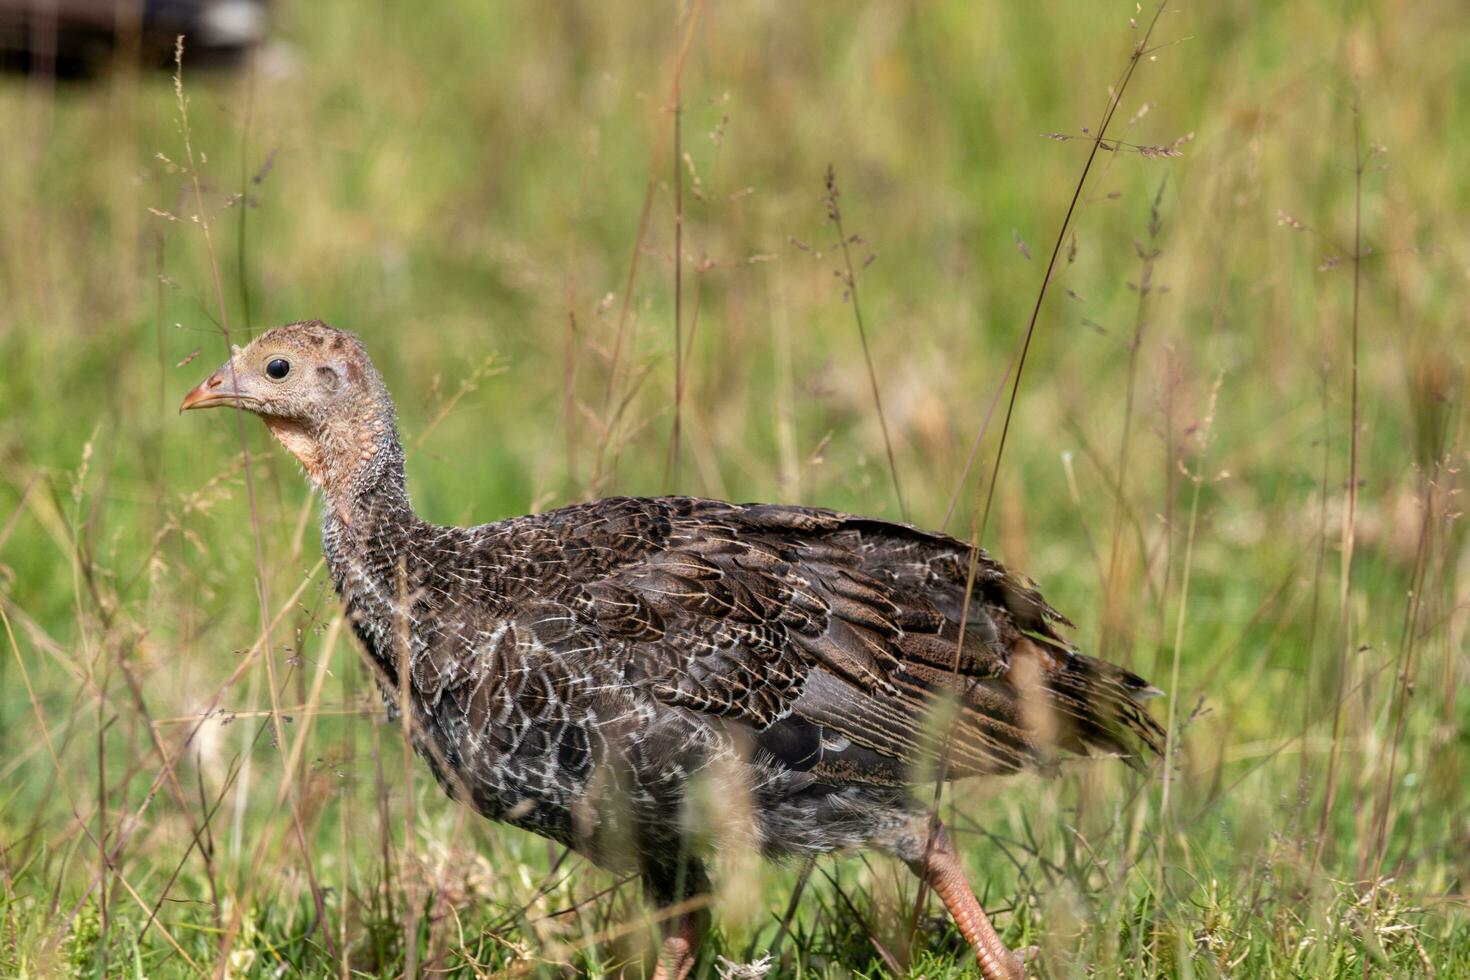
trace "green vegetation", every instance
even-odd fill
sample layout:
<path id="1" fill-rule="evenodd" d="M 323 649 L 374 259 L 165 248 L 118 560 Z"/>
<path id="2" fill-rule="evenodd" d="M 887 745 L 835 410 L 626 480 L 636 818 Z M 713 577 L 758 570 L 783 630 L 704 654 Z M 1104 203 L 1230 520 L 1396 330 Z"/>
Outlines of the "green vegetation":
<path id="1" fill-rule="evenodd" d="M 636 888 L 447 802 L 383 717 L 318 562 L 314 504 L 295 466 L 251 419 L 240 429 L 228 415 L 175 417 L 179 397 L 225 358 L 226 343 L 283 321 L 317 316 L 362 335 L 399 399 L 414 500 L 429 518 L 469 524 L 616 491 L 798 501 L 900 517 L 822 178 L 832 164 L 898 477 L 912 521 L 956 533 L 975 535 L 995 475 L 985 545 L 1041 582 L 1083 647 L 1132 665 L 1173 696 L 1155 704 L 1177 733 L 1174 759 L 1145 778 L 1105 760 L 1038 777 L 966 784 L 944 802 L 985 903 L 1012 945 L 1038 944 L 1040 977 L 1470 976 L 1469 553 L 1461 511 L 1467 448 L 1470 25 L 1459 2 L 1213 2 L 1169 6 L 1107 132 L 1127 145 L 1097 154 L 1036 325 L 999 473 L 993 466 L 1008 392 L 965 463 L 1022 336 L 1099 119 L 1153 11 L 1129 3 L 587 4 L 277 4 L 276 44 L 243 72 L 184 72 L 192 166 L 170 77 L 119 69 L 90 84 L 0 78 L 0 460 L 0 974 L 25 976 L 376 975 L 419 969 L 485 975 L 617 970 L 637 958 L 649 932 Z M 926 917 L 911 946 L 912 881 L 901 867 L 858 857 L 817 864 L 778 950 L 781 976 L 875 976 L 890 958 L 926 978 L 974 970 L 958 934 Z M 728 860 L 705 974 L 771 949 L 800 871 Z M 681 342 L 675 344 L 674 214 L 682 208 Z M 677 150 L 672 79 L 686 29 Z M 676 350 L 685 355 L 675 456 Z"/>

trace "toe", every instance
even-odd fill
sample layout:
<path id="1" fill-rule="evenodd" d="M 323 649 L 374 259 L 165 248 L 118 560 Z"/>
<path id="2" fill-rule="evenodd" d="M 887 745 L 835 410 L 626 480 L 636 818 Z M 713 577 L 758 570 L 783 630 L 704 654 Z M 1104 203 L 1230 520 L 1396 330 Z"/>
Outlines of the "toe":
<path id="1" fill-rule="evenodd" d="M 1011 956 L 1015 976 L 1023 978 L 1028 975 L 1028 964 L 1039 961 L 1041 951 L 1038 946 L 1033 945 L 1025 948 L 1012 951 Z"/>

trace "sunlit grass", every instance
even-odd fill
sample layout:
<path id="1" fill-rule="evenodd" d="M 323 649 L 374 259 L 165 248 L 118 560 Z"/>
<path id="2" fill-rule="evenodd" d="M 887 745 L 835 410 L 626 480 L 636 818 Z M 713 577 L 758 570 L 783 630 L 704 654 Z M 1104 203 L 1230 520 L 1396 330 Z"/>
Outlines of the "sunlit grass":
<path id="1" fill-rule="evenodd" d="M 617 969 L 638 959 L 649 933 L 636 887 L 460 810 L 404 759 L 322 573 L 306 483 L 255 424 L 246 425 L 264 570 L 259 568 L 234 421 L 175 416 L 179 396 L 224 359 L 220 303 L 235 336 L 312 315 L 361 334 L 399 400 L 415 504 L 431 519 L 469 524 L 607 493 L 668 489 L 676 380 L 670 79 L 689 10 L 612 5 L 279 5 L 276 45 L 244 73 L 184 73 L 196 166 L 188 167 L 171 79 L 121 70 L 87 85 L 0 78 L 0 113 L 18 138 L 0 155 L 0 611 L 1 973 L 40 976 L 402 972 L 411 934 L 419 967 L 487 974 Z M 992 552 L 1040 581 L 1084 647 L 1130 664 L 1172 695 L 1153 710 L 1176 723 L 1173 767 L 1144 779 L 1107 760 L 1069 768 L 1059 780 L 979 781 L 944 803 L 983 899 L 1012 945 L 1039 944 L 1043 976 L 1469 976 L 1465 527 L 1459 514 L 1467 443 L 1465 288 L 1470 39 L 1454 4 L 1171 5 L 1109 132 L 1130 145 L 1179 146 L 1184 156 L 1100 153 L 1039 316 L 984 538 Z M 854 276 L 896 470 L 914 522 L 970 536 L 983 513 L 1011 364 L 1100 110 L 1140 34 L 1132 4 L 795 6 L 705 5 L 681 77 L 680 490 L 729 498 L 802 501 L 895 518 L 901 513 L 844 276 Z M 885 954 L 932 978 L 973 969 L 956 934 L 925 923 L 911 945 L 908 872 L 877 858 L 819 862 L 783 931 L 797 869 L 766 869 L 738 854 L 725 861 L 709 960 L 755 961 L 780 938 L 780 975 L 881 975 Z M 1356 166 L 1362 153 L 1357 512 L 1348 520 Z M 852 272 L 823 203 L 828 165 L 839 175 Z M 275 660 L 282 735 L 272 725 L 264 651 Z M 199 216 L 208 217 L 222 284 L 217 296 Z M 999 390 L 1000 405 L 962 482 L 973 440 Z"/>

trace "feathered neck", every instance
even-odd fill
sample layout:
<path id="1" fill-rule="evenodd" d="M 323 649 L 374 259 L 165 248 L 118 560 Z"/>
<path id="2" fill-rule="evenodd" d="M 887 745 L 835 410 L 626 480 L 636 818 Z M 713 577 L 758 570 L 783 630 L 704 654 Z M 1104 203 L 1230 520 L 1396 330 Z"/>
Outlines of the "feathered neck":
<path id="1" fill-rule="evenodd" d="M 397 578 L 406 563 L 412 564 L 415 534 L 426 525 L 414 512 L 407 490 L 403 451 L 391 402 L 384 395 L 318 427 L 307 440 L 305 433 L 273 432 L 295 453 L 323 497 L 322 530 L 323 549 L 338 589 L 349 602 L 369 594 L 396 593 Z"/>
<path id="2" fill-rule="evenodd" d="M 371 529 L 386 525 L 420 524 L 413 510 L 406 486 L 405 458 L 395 425 L 390 418 L 372 438 L 361 440 L 358 454 L 352 458 L 337 479 L 321 485 L 325 509 L 346 524 Z"/>
<path id="3" fill-rule="evenodd" d="M 404 455 L 395 430 L 388 427 L 371 458 L 361 458 L 347 482 L 323 486 L 322 549 L 336 590 L 345 604 L 350 623 L 379 669 L 375 673 L 380 687 L 392 710 L 396 707 L 400 658 L 415 646 L 412 627 L 419 619 L 414 610 L 421 596 L 421 584 L 425 568 L 424 544 L 426 524 L 415 515 L 406 491 Z"/>

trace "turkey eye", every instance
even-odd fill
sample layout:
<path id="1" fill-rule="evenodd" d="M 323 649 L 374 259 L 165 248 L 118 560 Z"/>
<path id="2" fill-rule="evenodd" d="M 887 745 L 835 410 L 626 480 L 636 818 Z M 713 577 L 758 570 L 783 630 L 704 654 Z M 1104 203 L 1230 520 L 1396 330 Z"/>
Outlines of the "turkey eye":
<path id="1" fill-rule="evenodd" d="M 284 379 L 290 371 L 290 366 L 287 360 L 280 358 L 274 358 L 268 362 L 265 369 L 265 373 L 270 379 L 278 381 Z"/>

